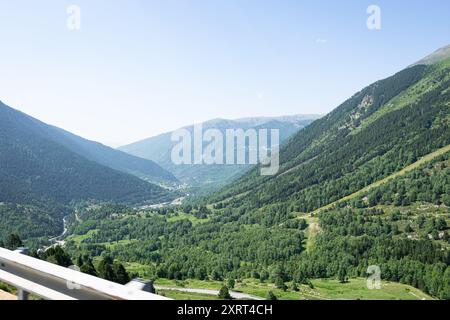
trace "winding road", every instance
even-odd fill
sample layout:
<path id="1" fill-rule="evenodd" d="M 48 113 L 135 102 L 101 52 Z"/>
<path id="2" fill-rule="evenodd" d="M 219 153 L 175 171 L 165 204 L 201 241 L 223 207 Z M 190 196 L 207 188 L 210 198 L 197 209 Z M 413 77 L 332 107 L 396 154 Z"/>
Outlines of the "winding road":
<path id="1" fill-rule="evenodd" d="M 49 242 L 52 243 L 50 246 L 43 247 L 41 248 L 44 252 L 50 249 L 50 248 L 54 248 L 57 246 L 64 246 L 65 242 L 64 240 L 60 240 L 58 239 L 62 239 L 66 234 L 68 230 L 67 223 L 67 218 L 70 216 L 65 216 L 63 219 L 63 232 L 59 235 L 55 237 L 49 239 Z"/>

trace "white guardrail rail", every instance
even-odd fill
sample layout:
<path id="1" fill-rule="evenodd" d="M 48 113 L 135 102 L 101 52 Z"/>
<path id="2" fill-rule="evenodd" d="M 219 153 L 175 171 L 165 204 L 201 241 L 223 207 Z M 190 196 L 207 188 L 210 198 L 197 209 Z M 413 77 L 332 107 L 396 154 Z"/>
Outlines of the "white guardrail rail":
<path id="1" fill-rule="evenodd" d="M 28 292 L 48 300 L 171 300 L 165 297 L 139 290 L 144 284 L 138 280 L 134 280 L 126 285 L 122 285 L 79 272 L 71 269 L 62 267 L 51 263 L 30 257 L 17 251 L 11 251 L 6 249 L 0 248 L 0 281 L 4 282 L 17 288 L 19 300 L 27 300 Z"/>

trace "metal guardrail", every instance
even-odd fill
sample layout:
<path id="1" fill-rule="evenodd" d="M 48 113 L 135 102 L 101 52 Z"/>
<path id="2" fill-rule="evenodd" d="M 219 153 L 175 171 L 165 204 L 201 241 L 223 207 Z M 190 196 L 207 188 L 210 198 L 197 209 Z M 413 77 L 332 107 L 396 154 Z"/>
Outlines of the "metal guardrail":
<path id="1" fill-rule="evenodd" d="M 66 268 L 16 252 L 0 248 L 0 281 L 1 281 L 18 288 L 18 299 L 27 299 L 28 292 L 48 300 L 169 300 L 171 299 L 137 289 L 140 285 L 133 281 L 128 285 L 122 285 Z"/>

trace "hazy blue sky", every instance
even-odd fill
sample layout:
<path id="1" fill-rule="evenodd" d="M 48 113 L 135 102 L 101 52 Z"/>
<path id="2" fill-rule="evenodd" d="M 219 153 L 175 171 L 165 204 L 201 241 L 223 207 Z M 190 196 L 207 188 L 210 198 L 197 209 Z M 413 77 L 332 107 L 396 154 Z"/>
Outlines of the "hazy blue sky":
<path id="1" fill-rule="evenodd" d="M 327 113 L 364 86 L 394 73 L 450 42 L 450 0 L 405 1 L 373 1 L 229 0 L 74 0 L 70 1 L 44 0 L 0 0 L 0 100 L 35 117 L 91 139 L 116 146 L 196 122 L 218 117 L 233 118 L 252 116 L 309 113 Z M 382 30 L 372 32 L 366 27 L 367 7 L 372 4 L 380 5 L 382 17 Z M 81 9 L 81 31 L 71 31 L 66 26 L 67 6 L 76 3 Z"/>

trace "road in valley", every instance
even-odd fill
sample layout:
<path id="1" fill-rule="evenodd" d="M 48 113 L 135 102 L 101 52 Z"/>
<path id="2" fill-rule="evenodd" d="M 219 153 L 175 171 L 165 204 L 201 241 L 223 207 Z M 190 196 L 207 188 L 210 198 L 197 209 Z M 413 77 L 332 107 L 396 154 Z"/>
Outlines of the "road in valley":
<path id="1" fill-rule="evenodd" d="M 58 246 L 62 246 L 61 247 L 65 245 L 65 241 L 64 240 L 60 240 L 58 239 L 62 239 L 66 234 L 68 230 L 67 221 L 67 220 L 69 216 L 65 216 L 63 219 L 63 231 L 60 235 L 49 239 L 49 242 L 52 243 L 50 246 L 47 246 L 40 249 L 44 251 L 44 252 L 50 249 L 50 248 L 54 248 Z"/>
<path id="2" fill-rule="evenodd" d="M 160 290 L 171 290 L 189 293 L 194 293 L 210 295 L 218 296 L 219 292 L 219 290 L 202 289 L 196 288 L 188 288 L 170 287 L 155 285 L 155 289 Z M 230 295 L 233 299 L 237 299 L 258 300 L 266 300 L 262 298 L 257 296 L 256 296 L 234 291 L 229 291 Z"/>

